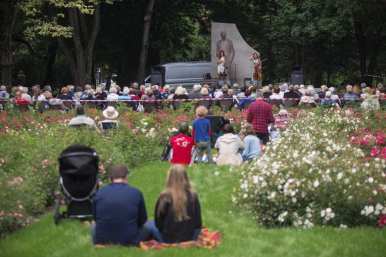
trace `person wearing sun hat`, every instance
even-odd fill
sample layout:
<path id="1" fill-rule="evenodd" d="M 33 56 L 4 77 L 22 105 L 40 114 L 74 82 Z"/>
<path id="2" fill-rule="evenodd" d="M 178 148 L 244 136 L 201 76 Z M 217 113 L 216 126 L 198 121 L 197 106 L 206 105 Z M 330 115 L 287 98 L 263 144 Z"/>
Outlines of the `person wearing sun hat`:
<path id="1" fill-rule="evenodd" d="M 106 119 L 100 122 L 99 123 L 101 127 L 101 129 L 106 129 L 106 124 L 108 128 L 114 127 L 118 128 L 119 126 L 119 121 L 115 120 L 119 115 L 118 111 L 112 106 L 108 106 L 103 112 L 103 115 Z"/>

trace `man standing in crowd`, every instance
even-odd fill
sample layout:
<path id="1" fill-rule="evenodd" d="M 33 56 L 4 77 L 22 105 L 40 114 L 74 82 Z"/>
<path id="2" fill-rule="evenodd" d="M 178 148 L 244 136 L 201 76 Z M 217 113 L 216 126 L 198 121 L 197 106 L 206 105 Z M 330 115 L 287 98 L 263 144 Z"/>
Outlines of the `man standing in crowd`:
<path id="1" fill-rule="evenodd" d="M 176 135 L 170 140 L 169 145 L 171 145 L 173 150 L 173 154 L 171 160 L 169 161 L 173 164 L 179 164 L 190 165 L 192 148 L 194 144 L 194 142 L 193 138 L 187 135 L 187 134 L 189 130 L 189 126 L 187 122 L 181 122 L 179 125 L 179 129 L 180 135 Z"/>
<path id="2" fill-rule="evenodd" d="M 137 245 L 142 241 L 149 239 L 151 235 L 151 226 L 149 223 L 145 205 L 145 201 L 141 191 L 129 185 L 129 172 L 125 165 L 119 164 L 111 168 L 109 178 L 110 184 L 104 187 L 97 192 L 94 199 L 94 214 L 93 212 L 94 221 L 90 228 L 94 244 L 119 244 L 124 246 Z"/>
<path id="3" fill-rule="evenodd" d="M 261 92 L 257 92 L 255 96 L 256 101 L 250 105 L 248 111 L 247 122 L 252 124 L 257 137 L 261 139 L 264 145 L 269 141 L 269 136 L 268 125 L 274 123 L 274 120 L 272 111 L 272 107 L 267 103 L 263 101 L 263 96 Z"/>

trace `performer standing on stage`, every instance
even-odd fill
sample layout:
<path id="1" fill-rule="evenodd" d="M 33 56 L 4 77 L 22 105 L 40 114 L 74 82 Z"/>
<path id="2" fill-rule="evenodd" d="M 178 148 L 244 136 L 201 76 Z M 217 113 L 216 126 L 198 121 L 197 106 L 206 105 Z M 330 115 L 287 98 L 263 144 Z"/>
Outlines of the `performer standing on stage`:
<path id="1" fill-rule="evenodd" d="M 219 76 L 219 80 L 227 81 L 226 80 L 227 75 L 226 72 L 226 65 L 227 59 L 225 55 L 224 51 L 220 51 L 218 55 L 218 59 L 217 63 L 218 65 L 217 69 Z"/>
<path id="2" fill-rule="evenodd" d="M 253 62 L 253 71 L 251 80 L 253 83 L 253 85 L 256 85 L 256 83 L 259 87 L 260 89 L 262 86 L 262 67 L 260 57 L 257 53 L 253 53 L 253 55 L 248 59 Z"/>

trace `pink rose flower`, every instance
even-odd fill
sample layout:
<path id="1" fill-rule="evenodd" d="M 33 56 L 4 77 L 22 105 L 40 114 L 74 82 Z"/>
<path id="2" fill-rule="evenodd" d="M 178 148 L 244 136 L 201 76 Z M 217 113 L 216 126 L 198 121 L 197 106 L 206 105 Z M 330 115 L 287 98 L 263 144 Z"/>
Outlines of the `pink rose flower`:
<path id="1" fill-rule="evenodd" d="M 374 157 L 378 156 L 380 152 L 378 149 L 373 149 L 371 152 L 371 156 Z"/>

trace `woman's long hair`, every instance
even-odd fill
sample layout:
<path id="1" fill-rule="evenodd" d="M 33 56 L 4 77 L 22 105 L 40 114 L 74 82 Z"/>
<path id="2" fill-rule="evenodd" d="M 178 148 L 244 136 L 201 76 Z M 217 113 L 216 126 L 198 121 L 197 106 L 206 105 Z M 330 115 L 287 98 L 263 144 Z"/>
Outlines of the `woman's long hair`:
<path id="1" fill-rule="evenodd" d="M 218 61 L 220 61 L 222 57 L 221 53 L 223 53 L 223 55 L 226 59 L 225 52 L 224 51 L 220 51 L 218 55 Z"/>
<path id="2" fill-rule="evenodd" d="M 196 196 L 194 188 L 190 183 L 189 179 L 184 167 L 181 165 L 173 165 L 168 172 L 166 188 L 162 193 L 161 192 L 159 206 L 157 212 L 157 216 L 159 216 L 164 206 L 167 202 L 171 203 L 173 207 L 173 212 L 175 221 L 179 222 L 190 219 L 187 213 L 188 197 L 186 191 L 189 191 L 192 197 L 193 204 Z"/>
<path id="3" fill-rule="evenodd" d="M 242 141 L 244 141 L 244 138 L 249 135 L 253 135 L 255 134 L 254 132 L 254 128 L 252 124 L 246 122 L 242 127 L 242 131 L 241 129 L 242 134 L 240 138 L 241 138 Z"/>

